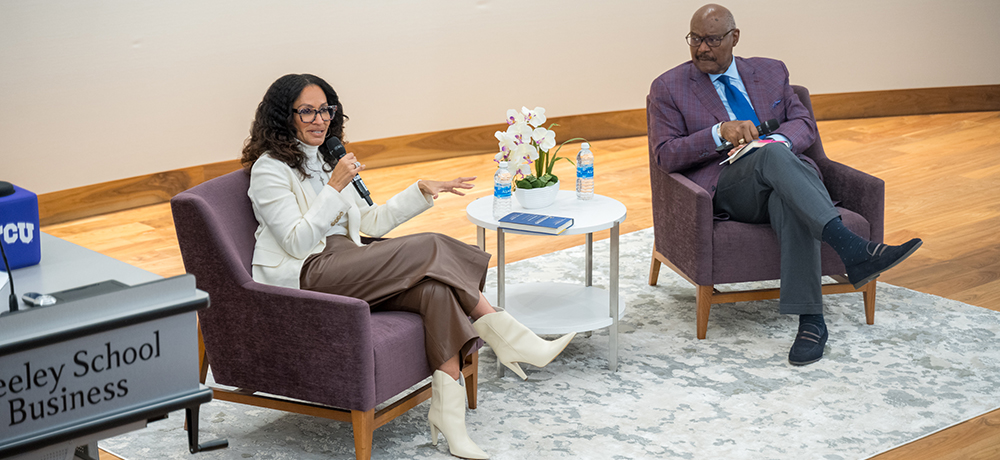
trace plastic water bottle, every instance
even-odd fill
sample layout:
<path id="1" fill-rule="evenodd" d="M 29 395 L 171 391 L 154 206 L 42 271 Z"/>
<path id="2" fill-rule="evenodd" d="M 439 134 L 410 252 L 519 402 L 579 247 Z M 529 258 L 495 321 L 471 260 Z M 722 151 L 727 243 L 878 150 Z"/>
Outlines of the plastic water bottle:
<path id="1" fill-rule="evenodd" d="M 594 195 L 594 168 L 593 170 L 594 158 L 592 151 L 591 153 L 589 143 L 585 142 L 581 144 L 581 149 L 576 156 L 577 172 L 576 192 L 578 200 L 591 200 Z"/>
<path id="2" fill-rule="evenodd" d="M 511 207 L 512 177 L 509 171 L 507 162 L 500 162 L 498 169 L 494 176 L 493 218 L 499 219 L 511 212 Z"/>

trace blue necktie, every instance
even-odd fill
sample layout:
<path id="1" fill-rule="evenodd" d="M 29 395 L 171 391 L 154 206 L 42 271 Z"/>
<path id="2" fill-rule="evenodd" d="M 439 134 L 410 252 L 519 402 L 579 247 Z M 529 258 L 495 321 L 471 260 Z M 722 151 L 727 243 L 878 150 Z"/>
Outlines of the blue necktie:
<path id="1" fill-rule="evenodd" d="M 725 94 L 729 105 L 737 120 L 751 120 L 755 126 L 759 126 L 760 122 L 750 104 L 740 91 L 731 84 L 728 76 L 723 75 L 718 78 L 725 87 Z"/>

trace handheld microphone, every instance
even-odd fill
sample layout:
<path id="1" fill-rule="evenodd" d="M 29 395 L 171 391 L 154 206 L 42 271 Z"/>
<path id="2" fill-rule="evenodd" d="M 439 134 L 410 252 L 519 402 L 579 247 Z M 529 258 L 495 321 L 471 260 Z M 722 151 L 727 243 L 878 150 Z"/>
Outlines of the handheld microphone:
<path id="1" fill-rule="evenodd" d="M 10 291 L 9 300 L 9 312 L 17 312 L 19 308 L 17 298 L 14 289 L 14 285 L 12 273 L 5 251 L 3 247 L 2 237 L 0 237 L 0 255 L 2 255 L 4 266 L 9 278 Z M 7 182 L 0 181 L 0 197 L 8 196 L 15 192 L 13 185 Z"/>
<path id="2" fill-rule="evenodd" d="M 779 127 L 780 123 L 775 119 L 769 119 L 769 120 L 762 122 L 757 128 L 759 135 L 762 137 L 772 133 Z M 723 152 L 734 148 L 733 144 L 727 140 L 716 148 L 716 152 Z"/>
<path id="3" fill-rule="evenodd" d="M 332 136 L 326 141 L 325 146 L 334 159 L 339 160 L 346 154 L 346 150 L 340 139 L 334 136 Z M 355 175 L 352 180 L 352 183 L 360 196 L 365 199 L 365 200 L 369 206 L 373 205 L 373 201 L 370 197 L 370 193 L 360 176 L 361 175 Z"/>

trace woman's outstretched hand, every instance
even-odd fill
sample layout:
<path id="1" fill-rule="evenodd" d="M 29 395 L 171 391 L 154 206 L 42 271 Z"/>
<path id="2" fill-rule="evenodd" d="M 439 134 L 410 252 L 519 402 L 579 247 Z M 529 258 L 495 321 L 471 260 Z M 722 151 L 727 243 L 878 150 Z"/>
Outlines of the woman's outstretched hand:
<path id="1" fill-rule="evenodd" d="M 474 175 L 473 177 L 460 177 L 450 181 L 442 182 L 444 181 L 418 180 L 418 186 L 424 194 L 431 195 L 433 199 L 437 199 L 440 193 L 447 192 L 461 196 L 466 195 L 459 189 L 471 189 L 475 186 L 470 181 L 477 179 Z"/>

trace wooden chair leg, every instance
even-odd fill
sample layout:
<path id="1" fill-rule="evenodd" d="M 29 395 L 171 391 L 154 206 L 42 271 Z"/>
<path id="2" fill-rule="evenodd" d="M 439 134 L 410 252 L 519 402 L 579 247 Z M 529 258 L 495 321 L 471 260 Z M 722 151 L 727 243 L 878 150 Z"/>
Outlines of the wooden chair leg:
<path id="1" fill-rule="evenodd" d="M 696 288 L 696 303 L 697 307 L 696 318 L 697 335 L 698 339 L 705 339 L 707 334 L 707 327 L 711 306 L 711 299 L 714 289 L 713 285 L 702 286 L 698 285 Z"/>
<path id="2" fill-rule="evenodd" d="M 866 321 L 868 325 L 873 325 L 875 320 L 875 308 L 876 286 L 877 280 L 873 280 L 864 287 L 863 296 L 864 305 L 865 309 Z"/>
<path id="3" fill-rule="evenodd" d="M 351 410 L 351 416 L 354 436 L 356 455 L 356 460 L 370 460 L 372 452 L 373 435 L 374 425 L 374 408 L 367 411 L 363 411 Z"/>
<path id="4" fill-rule="evenodd" d="M 649 273 L 649 278 L 648 283 L 650 286 L 654 286 L 657 284 L 659 272 L 661 264 L 660 260 L 657 257 L 657 253 L 654 248 Z"/>
<path id="5" fill-rule="evenodd" d="M 467 396 L 468 405 L 469 409 L 476 409 L 477 405 L 478 375 L 478 349 L 466 357 L 465 364 L 463 371 L 465 375 L 465 385 Z"/>

